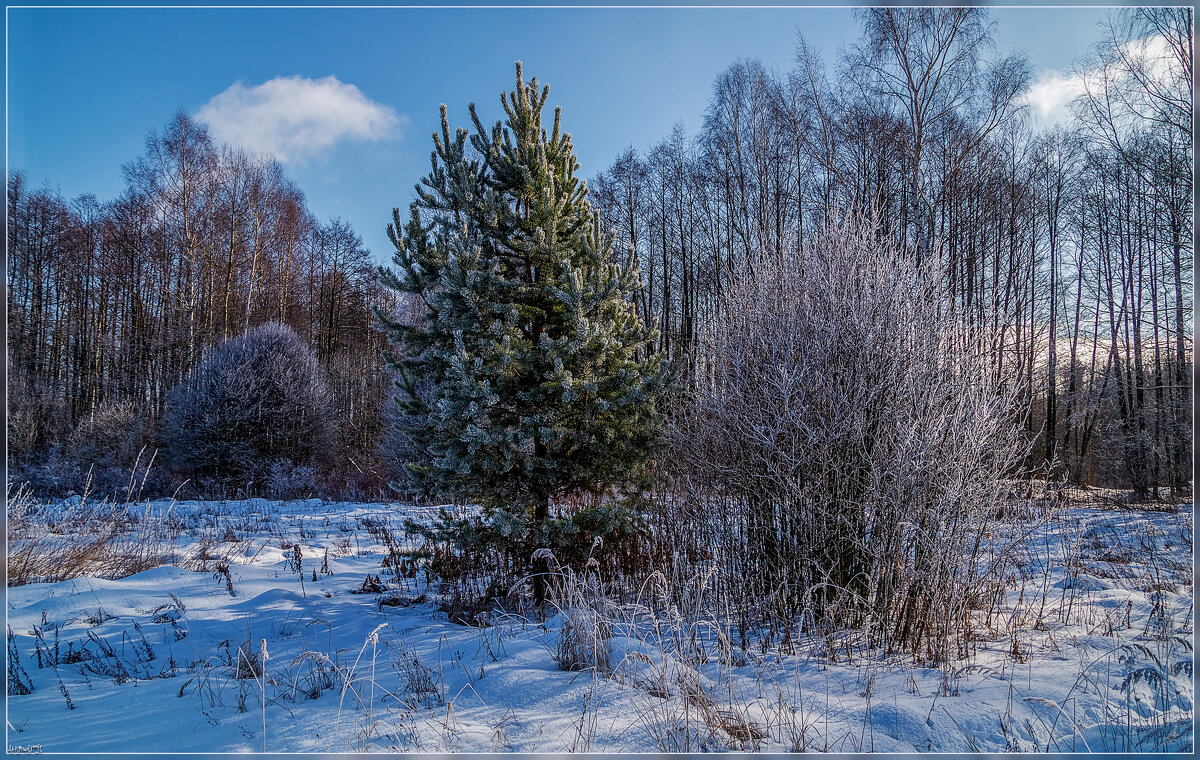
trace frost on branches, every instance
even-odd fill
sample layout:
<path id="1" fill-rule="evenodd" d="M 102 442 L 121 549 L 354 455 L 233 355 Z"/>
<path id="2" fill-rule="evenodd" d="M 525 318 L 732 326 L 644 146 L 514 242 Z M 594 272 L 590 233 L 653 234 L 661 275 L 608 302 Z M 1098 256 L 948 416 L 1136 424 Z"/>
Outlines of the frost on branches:
<path id="1" fill-rule="evenodd" d="M 739 610 L 759 610 L 769 622 L 814 621 L 823 629 L 853 627 L 867 631 L 872 639 L 941 657 L 965 628 L 968 610 L 981 603 L 979 548 L 1006 496 L 1005 478 L 1019 462 L 1020 447 L 1004 394 L 984 361 L 977 336 L 962 327 L 947 305 L 931 265 L 916 265 L 860 224 L 828 229 L 796 255 L 763 257 L 755 273 L 734 286 L 708 340 L 709 367 L 693 392 L 688 419 L 679 427 L 678 455 L 699 499 L 710 505 L 718 556 Z"/>

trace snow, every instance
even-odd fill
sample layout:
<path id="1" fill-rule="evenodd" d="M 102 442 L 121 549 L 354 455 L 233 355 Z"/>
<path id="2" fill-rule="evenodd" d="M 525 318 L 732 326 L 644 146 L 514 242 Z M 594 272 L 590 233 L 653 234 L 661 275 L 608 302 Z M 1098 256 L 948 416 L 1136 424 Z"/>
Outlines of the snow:
<path id="1" fill-rule="evenodd" d="M 790 652 L 738 647 L 702 617 L 682 611 L 603 607 L 609 671 L 561 671 L 554 658 L 563 621 L 599 621 L 599 611 L 552 611 L 542 624 L 493 613 L 489 627 L 474 628 L 448 623 L 424 574 L 398 579 L 380 563 L 389 555 L 382 529 L 404 541 L 403 517 L 428 517 L 431 511 L 397 505 L 249 500 L 238 502 L 154 502 L 131 511 L 178 525 L 174 562 L 115 580 L 86 576 L 7 589 L 7 619 L 34 692 L 7 698 L 7 744 L 40 745 L 47 752 L 567 751 L 652 751 L 726 749 L 916 752 L 1007 751 L 1191 751 L 1193 718 L 1191 506 L 1176 513 L 1067 509 L 1027 523 L 1005 605 L 993 612 L 965 659 L 946 669 L 920 667 L 908 655 L 823 659 L 824 642 L 801 642 Z M 252 660 L 266 643 L 265 677 L 235 678 L 239 655 Z M 33 509 L 23 518 L 47 523 L 79 504 Z M 367 575 L 379 575 L 389 587 L 384 594 L 356 593 Z M 302 575 L 291 564 L 294 543 L 300 543 Z M 216 565 L 228 561 L 232 595 Z M 218 559 L 197 560 L 202 547 Z"/>

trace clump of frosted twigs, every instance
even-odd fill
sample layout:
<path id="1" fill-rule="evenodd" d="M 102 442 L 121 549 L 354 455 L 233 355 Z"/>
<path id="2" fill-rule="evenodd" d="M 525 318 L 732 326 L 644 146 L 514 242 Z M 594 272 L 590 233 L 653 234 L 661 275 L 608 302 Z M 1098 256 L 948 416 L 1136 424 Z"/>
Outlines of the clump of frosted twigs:
<path id="1" fill-rule="evenodd" d="M 1004 515 L 1009 498 L 1004 477 L 1020 460 L 1022 445 L 1008 402 L 978 350 L 978 337 L 961 327 L 947 307 L 932 265 L 916 263 L 883 245 L 871 229 L 849 224 L 826 230 L 798 254 L 759 261 L 759 275 L 733 286 L 707 340 L 708 367 L 693 383 L 673 431 L 677 513 L 718 569 L 717 581 L 745 631 L 765 626 L 783 638 L 796 622 L 813 635 L 858 630 L 865 645 L 909 651 L 927 662 L 946 663 L 960 654 L 968 636 L 971 611 L 985 603 L 999 569 L 982 554 L 985 539 Z"/>

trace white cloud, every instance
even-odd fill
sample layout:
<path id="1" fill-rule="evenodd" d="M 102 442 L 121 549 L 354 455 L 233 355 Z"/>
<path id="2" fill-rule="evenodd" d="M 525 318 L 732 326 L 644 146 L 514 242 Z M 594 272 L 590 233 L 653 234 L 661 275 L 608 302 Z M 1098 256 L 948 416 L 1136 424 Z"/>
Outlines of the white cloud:
<path id="1" fill-rule="evenodd" d="M 1128 81 L 1131 70 L 1137 71 L 1141 80 L 1165 85 L 1182 75 L 1179 69 L 1179 63 L 1168 43 L 1162 36 L 1154 35 L 1125 43 L 1118 49 L 1115 62 L 1109 63 L 1107 69 L 1098 67 L 1065 75 L 1055 70 L 1045 70 L 1022 96 L 1023 102 L 1031 105 L 1043 124 L 1053 125 L 1072 119 L 1069 104 L 1084 92 L 1088 84 L 1093 92 L 1101 90 L 1106 77 L 1116 86 Z"/>
<path id="2" fill-rule="evenodd" d="M 354 85 L 342 82 L 332 75 L 319 79 L 291 76 L 274 78 L 262 84 L 248 87 L 238 81 L 205 103 L 197 113 L 197 118 L 208 124 L 215 139 L 257 152 L 270 154 L 284 162 L 303 161 L 321 153 L 343 139 L 362 140 L 382 140 L 396 135 L 408 118 L 383 104 L 371 101 Z"/>
<path id="3" fill-rule="evenodd" d="M 1075 74 L 1064 75 L 1057 71 L 1047 70 L 1033 83 L 1023 96 L 1024 102 L 1030 104 L 1044 124 L 1056 124 L 1069 116 L 1068 105 L 1084 91 L 1084 80 L 1082 76 Z"/>

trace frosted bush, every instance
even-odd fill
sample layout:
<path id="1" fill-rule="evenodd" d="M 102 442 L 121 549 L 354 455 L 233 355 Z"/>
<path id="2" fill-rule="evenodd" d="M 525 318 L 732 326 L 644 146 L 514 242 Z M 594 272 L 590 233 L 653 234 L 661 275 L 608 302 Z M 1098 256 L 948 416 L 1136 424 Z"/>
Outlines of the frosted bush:
<path id="1" fill-rule="evenodd" d="M 269 477 L 271 465 L 283 461 L 298 466 L 310 466 L 327 454 L 333 440 L 327 384 L 311 349 L 287 326 L 271 323 L 256 328 L 207 352 L 200 364 L 169 394 L 163 422 L 163 435 L 172 463 L 198 478 L 248 490 L 269 486 L 260 482 Z"/>
<path id="2" fill-rule="evenodd" d="M 973 556 L 1004 494 L 1003 480 L 1017 462 L 1018 438 L 1005 398 L 982 359 L 983 336 L 963 329 L 943 297 L 933 265 L 920 266 L 880 243 L 872 231 L 849 226 L 830 230 L 796 256 L 764 257 L 729 293 L 705 347 L 710 363 L 701 372 L 689 411 L 677 428 L 677 449 L 695 486 L 692 497 L 710 506 L 696 511 L 702 532 L 713 542 L 738 610 L 759 612 L 774 622 L 813 621 L 823 628 L 856 627 L 873 638 L 940 655 L 984 589 Z"/>
<path id="3" fill-rule="evenodd" d="M 113 400 L 108 400 L 100 404 L 81 420 L 70 438 L 69 446 L 74 459 L 82 464 L 130 466 L 135 462 L 141 450 L 143 430 L 143 414 L 132 403 Z"/>
<path id="4" fill-rule="evenodd" d="M 268 492 L 270 497 L 276 499 L 283 499 L 306 498 L 313 496 L 319 489 L 317 474 L 311 466 L 296 465 L 287 461 L 280 461 L 271 465 L 268 481 Z"/>

